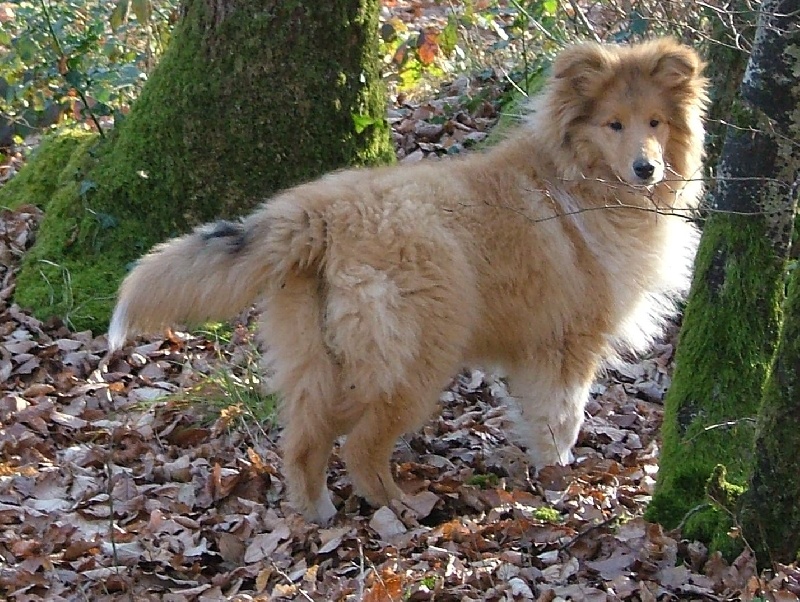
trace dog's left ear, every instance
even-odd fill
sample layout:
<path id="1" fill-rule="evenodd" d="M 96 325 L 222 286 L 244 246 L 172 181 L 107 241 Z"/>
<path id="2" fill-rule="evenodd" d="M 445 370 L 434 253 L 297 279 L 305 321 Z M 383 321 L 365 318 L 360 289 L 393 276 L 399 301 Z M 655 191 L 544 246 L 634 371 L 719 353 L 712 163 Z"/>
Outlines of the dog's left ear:
<path id="1" fill-rule="evenodd" d="M 652 76 L 668 88 L 674 88 L 682 86 L 690 82 L 699 76 L 703 68 L 703 63 L 698 55 L 692 48 L 669 41 L 664 44 L 668 47 L 663 50 L 651 72 Z"/>

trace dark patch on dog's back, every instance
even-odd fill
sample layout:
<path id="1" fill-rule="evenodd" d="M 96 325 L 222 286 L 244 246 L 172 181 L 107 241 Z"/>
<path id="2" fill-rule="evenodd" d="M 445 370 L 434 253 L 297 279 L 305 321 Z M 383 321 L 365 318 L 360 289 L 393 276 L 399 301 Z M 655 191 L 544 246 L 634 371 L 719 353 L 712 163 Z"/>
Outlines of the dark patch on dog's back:
<path id="1" fill-rule="evenodd" d="M 233 253 L 239 252 L 247 245 L 247 236 L 243 225 L 239 222 L 233 222 L 225 220 L 219 220 L 219 221 L 201 228 L 200 233 L 204 241 L 210 242 L 216 240 L 221 240 L 225 245 L 228 252 Z"/>

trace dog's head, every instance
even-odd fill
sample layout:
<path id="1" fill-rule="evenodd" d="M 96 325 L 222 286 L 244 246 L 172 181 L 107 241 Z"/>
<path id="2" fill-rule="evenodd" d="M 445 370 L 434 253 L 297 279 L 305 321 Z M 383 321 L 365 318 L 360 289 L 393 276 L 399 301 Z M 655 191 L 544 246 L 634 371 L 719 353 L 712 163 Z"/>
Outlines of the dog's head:
<path id="1" fill-rule="evenodd" d="M 687 179 L 685 154 L 691 149 L 701 147 L 703 133 L 701 117 L 706 103 L 706 81 L 702 74 L 703 64 L 695 51 L 668 38 L 630 46 L 610 46 L 590 43 L 573 46 L 564 50 L 554 62 L 548 105 L 562 137 L 561 144 L 570 147 L 584 174 L 612 176 L 632 185 L 653 185 L 665 179 L 670 171 Z"/>

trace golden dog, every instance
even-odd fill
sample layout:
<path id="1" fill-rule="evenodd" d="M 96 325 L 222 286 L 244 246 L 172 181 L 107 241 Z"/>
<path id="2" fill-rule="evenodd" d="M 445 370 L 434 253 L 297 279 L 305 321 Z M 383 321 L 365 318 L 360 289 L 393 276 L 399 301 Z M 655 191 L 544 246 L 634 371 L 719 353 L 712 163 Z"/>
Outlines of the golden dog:
<path id="1" fill-rule="evenodd" d="M 443 162 L 338 172 L 281 193 L 239 222 L 217 222 L 154 248 L 123 282 L 110 329 L 111 348 L 119 348 L 130 332 L 231 317 L 258 299 L 263 302 L 261 332 L 282 401 L 284 466 L 291 503 L 309 519 L 326 523 L 336 512 L 326 485 L 326 466 L 336 438 L 347 435 L 342 451 L 356 491 L 378 506 L 402 495 L 391 474 L 390 459 L 397 437 L 422 425 L 434 411 L 441 391 L 457 371 L 469 363 L 504 371 L 522 414 L 528 448 L 534 467 L 566 462 L 579 431 L 589 387 L 601 363 L 621 349 L 641 350 L 652 340 L 687 289 L 698 235 L 687 215 L 699 203 L 706 82 L 698 54 L 669 38 L 626 47 L 583 43 L 561 51 L 542 94 L 530 103 L 530 113 L 515 133 L 487 152 Z"/>

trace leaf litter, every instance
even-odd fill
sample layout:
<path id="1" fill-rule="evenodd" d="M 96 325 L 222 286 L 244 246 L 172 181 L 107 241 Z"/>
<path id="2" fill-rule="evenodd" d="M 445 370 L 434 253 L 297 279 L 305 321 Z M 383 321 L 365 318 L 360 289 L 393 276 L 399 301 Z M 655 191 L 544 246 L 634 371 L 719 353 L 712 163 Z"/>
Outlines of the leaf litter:
<path id="1" fill-rule="evenodd" d="M 236 371 L 242 348 L 253 344 L 247 328 L 237 328 L 228 343 L 182 332 L 133 344 L 116 356 L 108 357 L 106 337 L 71 332 L 57 320 L 42 322 L 7 301 L 0 308 L 0 594 L 10 600 L 416 600 L 719 600 L 742 599 L 798 600 L 800 576 L 796 566 L 781 567 L 772 575 L 757 575 L 753 558 L 746 552 L 732 563 L 641 519 L 655 482 L 663 394 L 668 385 L 673 346 L 662 342 L 649 357 L 611 372 L 595 383 L 571 466 L 546 468 L 533 478 L 523 450 L 507 434 L 515 415 L 503 402 L 503 382 L 477 371 L 461 373 L 441 396 L 442 414 L 419 431 L 403 438 L 394 453 L 397 479 L 407 499 L 373 511 L 355 497 L 337 452 L 332 459 L 329 483 L 341 512 L 331 527 L 308 524 L 285 504 L 278 427 L 268 421 L 259 429 L 237 427 L 231 407 L 214 413 L 202 402 L 191 403 L 180 393 L 203 385 L 216 370 Z M 0 213 L 0 250 L 5 288 L 12 288 L 17 261 L 31 243 L 40 212 L 31 206 Z"/>

